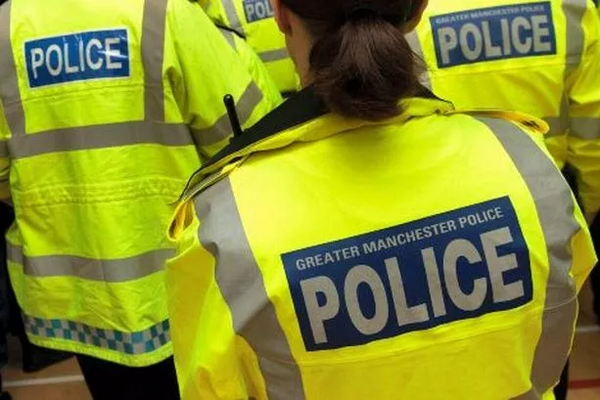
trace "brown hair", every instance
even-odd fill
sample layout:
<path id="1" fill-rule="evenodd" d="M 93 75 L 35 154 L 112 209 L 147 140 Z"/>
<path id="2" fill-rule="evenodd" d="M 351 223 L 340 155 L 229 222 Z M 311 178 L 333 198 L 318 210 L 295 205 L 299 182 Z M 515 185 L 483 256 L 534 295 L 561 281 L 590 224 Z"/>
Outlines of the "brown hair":
<path id="1" fill-rule="evenodd" d="M 349 117 L 377 121 L 396 116 L 400 113 L 399 100 L 415 94 L 418 88 L 419 61 L 412 51 L 401 29 L 402 25 L 413 17 L 424 0 L 282 0 L 283 4 L 302 19 L 313 40 L 313 46 L 310 57 L 311 84 L 332 112 Z"/>

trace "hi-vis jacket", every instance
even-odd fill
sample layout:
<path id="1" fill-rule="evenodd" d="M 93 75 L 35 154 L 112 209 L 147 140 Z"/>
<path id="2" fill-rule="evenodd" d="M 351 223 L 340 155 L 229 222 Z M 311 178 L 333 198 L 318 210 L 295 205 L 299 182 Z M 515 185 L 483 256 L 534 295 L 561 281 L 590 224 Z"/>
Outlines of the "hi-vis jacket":
<path id="1" fill-rule="evenodd" d="M 491 108 L 512 109 L 529 113 L 546 120 L 551 127 L 546 141 L 550 151 L 561 168 L 568 162 L 577 170 L 579 191 L 587 216 L 591 219 L 600 207 L 600 23 L 592 0 L 553 0 L 549 1 L 527 0 L 478 0 L 458 1 L 432 0 L 417 31 L 418 37 L 413 33 L 410 37 L 414 49 L 423 56 L 428 67 L 428 72 L 424 79 L 437 95 L 452 101 L 459 108 Z"/>
<path id="2" fill-rule="evenodd" d="M 258 54 L 265 64 L 267 69 L 272 76 L 281 92 L 286 93 L 294 92 L 298 89 L 299 83 L 294 64 L 287 51 L 284 36 L 279 30 L 273 17 L 273 10 L 269 0 L 200 0 L 207 13 L 217 24 L 233 29 L 245 37 L 248 43 Z"/>
<path id="3" fill-rule="evenodd" d="M 402 115 L 387 122 L 373 124 L 327 114 L 309 90 L 301 92 L 233 142 L 193 179 L 172 223 L 169 236 L 178 244 L 178 255 L 168 262 L 167 277 L 175 357 L 183 400 L 242 399 L 298 400 L 303 399 L 541 399 L 557 382 L 571 346 L 577 312 L 577 294 L 596 260 L 586 223 L 565 180 L 545 151 L 539 129 L 546 124 L 521 116 L 495 118 L 491 115 L 455 114 L 451 105 L 433 98 L 415 98 L 404 101 Z"/>
<path id="4" fill-rule="evenodd" d="M 165 234 L 176 201 L 190 175 L 200 166 L 200 157 L 210 157 L 226 144 L 231 130 L 222 99 L 228 92 L 235 97 L 241 121 L 250 126 L 281 101 L 275 84 L 250 75 L 259 65 L 245 66 L 199 5 L 186 0 L 118 1 L 61 0 L 56 6 L 37 0 L 8 1 L 0 10 L 0 197 L 12 199 L 17 221 L 8 233 L 8 255 L 11 280 L 24 313 L 26 329 L 33 344 L 80 353 L 131 366 L 143 366 L 158 362 L 172 355 L 164 279 L 164 263 L 175 251 Z"/>

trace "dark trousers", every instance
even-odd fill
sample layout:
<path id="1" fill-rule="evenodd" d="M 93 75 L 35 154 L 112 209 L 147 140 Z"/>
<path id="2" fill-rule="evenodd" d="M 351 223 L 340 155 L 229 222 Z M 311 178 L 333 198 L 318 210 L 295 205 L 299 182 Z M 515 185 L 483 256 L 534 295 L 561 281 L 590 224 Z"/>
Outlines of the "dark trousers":
<path id="1" fill-rule="evenodd" d="M 565 400 L 567 399 L 569 380 L 569 364 L 568 362 L 561 376 L 559 384 L 555 387 L 554 392 L 556 400 Z"/>
<path id="2" fill-rule="evenodd" d="M 153 366 L 138 368 L 127 367 L 87 356 L 78 355 L 77 358 L 86 382 L 94 400 L 176 400 L 180 398 L 173 359 L 171 358 Z"/>

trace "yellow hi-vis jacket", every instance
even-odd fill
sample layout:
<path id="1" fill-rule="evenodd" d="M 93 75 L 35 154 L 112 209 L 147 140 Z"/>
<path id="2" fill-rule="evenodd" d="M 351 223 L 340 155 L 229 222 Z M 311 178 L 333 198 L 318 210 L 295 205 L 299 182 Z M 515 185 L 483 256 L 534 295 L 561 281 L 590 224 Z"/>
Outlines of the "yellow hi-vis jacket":
<path id="1" fill-rule="evenodd" d="M 286 93 L 295 92 L 299 86 L 299 81 L 294 64 L 287 50 L 284 36 L 279 30 L 273 17 L 273 10 L 269 0 L 200 0 L 207 13 L 216 24 L 233 29 L 245 37 L 249 45 L 254 49 L 265 64 L 267 69 L 272 76 L 281 92 Z"/>
<path id="2" fill-rule="evenodd" d="M 416 32 L 409 35 L 414 49 L 424 58 L 428 71 L 424 80 L 437 95 L 451 101 L 459 108 L 496 108 L 522 111 L 546 120 L 550 126 L 547 143 L 551 153 L 561 168 L 568 162 L 576 169 L 580 196 L 587 216 L 591 220 L 600 208 L 600 25 L 592 0 L 554 0 L 541 2 L 537 0 L 480 0 L 458 1 L 432 0 Z"/>
<path id="3" fill-rule="evenodd" d="M 236 140 L 193 179 L 173 221 L 169 234 L 178 246 L 178 255 L 167 263 L 167 280 L 175 357 L 183 399 L 355 400 L 372 399 L 541 399 L 557 383 L 570 349 L 577 315 L 577 294 L 596 260 L 586 223 L 565 180 L 543 147 L 540 121 L 454 113 L 452 106 L 436 99 L 414 98 L 403 101 L 403 114 L 387 122 L 369 123 L 326 114 L 310 90 L 301 92 Z"/>
<path id="4" fill-rule="evenodd" d="M 227 143 L 231 128 L 222 99 L 225 94 L 233 94 L 241 121 L 249 126 L 281 102 L 279 92 L 272 82 L 256 79 L 250 74 L 260 66 L 245 66 L 199 5 L 185 0 L 119 1 L 62 0 L 55 7 L 42 0 L 9 1 L 0 10 L 0 191 L 3 198 L 11 197 L 17 217 L 7 236 L 10 275 L 31 341 L 40 346 L 80 353 L 130 366 L 143 366 L 156 363 L 172 355 L 164 279 L 164 263 L 175 251 L 165 234 L 177 199 L 191 173 L 200 166 L 201 157 L 210 157 Z"/>

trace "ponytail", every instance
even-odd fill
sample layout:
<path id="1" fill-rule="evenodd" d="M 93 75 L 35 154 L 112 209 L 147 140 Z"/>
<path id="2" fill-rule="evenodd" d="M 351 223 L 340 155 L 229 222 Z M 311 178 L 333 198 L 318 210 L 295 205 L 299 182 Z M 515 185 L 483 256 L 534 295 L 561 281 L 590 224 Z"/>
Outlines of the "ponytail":
<path id="1" fill-rule="evenodd" d="M 334 0 L 282 0 L 305 21 L 314 41 L 309 61 L 311 78 L 310 84 L 332 112 L 348 117 L 374 121 L 379 121 L 396 116 L 401 112 L 399 104 L 400 100 L 414 95 L 418 91 L 419 83 L 420 62 L 411 49 L 400 26 L 410 17 L 416 2 L 408 2 L 404 0 L 389 0 L 371 1 L 372 8 L 361 8 L 348 15 L 340 22 L 339 17 L 345 3 Z"/>

